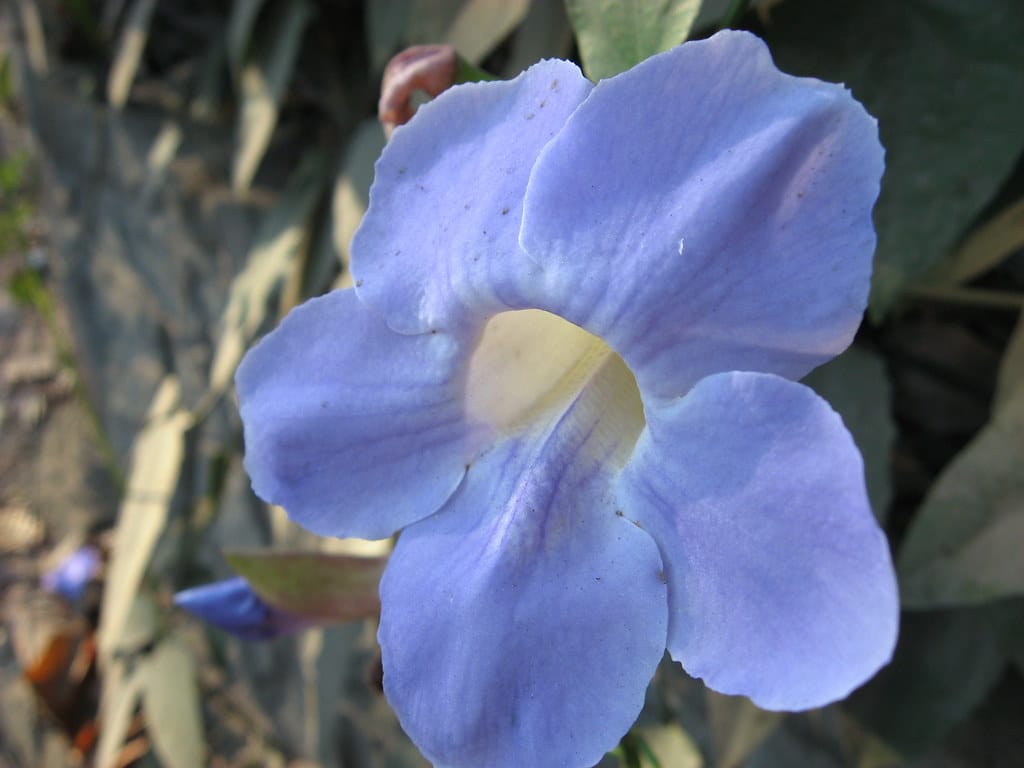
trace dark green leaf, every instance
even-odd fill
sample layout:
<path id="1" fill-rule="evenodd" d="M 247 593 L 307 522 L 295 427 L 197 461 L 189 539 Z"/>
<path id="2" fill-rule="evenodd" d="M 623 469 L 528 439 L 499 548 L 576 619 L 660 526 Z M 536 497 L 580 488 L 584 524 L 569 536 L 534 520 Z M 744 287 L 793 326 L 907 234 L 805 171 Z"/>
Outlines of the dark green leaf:
<path id="1" fill-rule="evenodd" d="M 619 0 L 566 0 L 568 14 L 576 34 L 585 72 L 593 80 L 610 77 L 628 69 L 646 58 L 675 46 L 686 39 L 700 7 L 700 0 L 632 0 L 626 3 Z"/>
<path id="2" fill-rule="evenodd" d="M 1022 313 L 1004 352 L 997 379 L 996 390 L 993 400 L 993 411 L 998 411 L 1018 392 L 1024 389 L 1024 313 Z"/>
<path id="3" fill-rule="evenodd" d="M 1011 171 L 1024 141 L 1024 5 L 1018 0 L 985 0 L 969 3 L 952 0 L 834 0 L 788 0 L 773 11 L 767 36 L 780 67 L 789 72 L 845 82 L 878 120 L 888 166 L 875 216 L 879 239 L 871 304 L 872 316 L 882 317 L 905 287 L 919 279 L 946 255 Z"/>
<path id="4" fill-rule="evenodd" d="M 976 230 L 930 277 L 929 281 L 941 285 L 948 285 L 964 283 L 999 265 L 1007 257 L 1024 246 L 1024 198 L 1008 206 Z"/>
<path id="5" fill-rule="evenodd" d="M 269 16 L 250 45 L 248 59 L 240 72 L 241 104 L 238 126 L 238 144 L 232 168 L 232 186 L 237 192 L 248 189 L 267 148 L 277 122 L 280 106 L 297 60 L 304 31 L 313 11 L 307 0 L 295 0 L 279 6 L 277 13 Z"/>
<path id="6" fill-rule="evenodd" d="M 448 30 L 445 41 L 453 46 L 458 54 L 474 64 L 478 63 L 518 26 L 525 16 L 529 8 L 529 0 L 467 0 Z"/>
<path id="7" fill-rule="evenodd" d="M 375 70 L 381 70 L 390 58 L 397 52 L 405 36 L 405 31 L 414 0 L 376 0 L 366 4 L 365 21 L 366 44 L 369 52 L 371 66 Z"/>
<path id="8" fill-rule="evenodd" d="M 1011 603 L 949 611 L 907 614 L 903 617 L 899 641 L 893 661 L 870 682 L 851 696 L 847 704 L 858 720 L 892 746 L 907 754 L 919 753 L 940 741 L 950 729 L 968 716 L 995 684 L 1006 664 L 1005 640 L 1007 622 L 1020 613 Z"/>
<path id="9" fill-rule="evenodd" d="M 227 59 L 233 73 L 237 76 L 240 72 L 246 57 L 259 13 L 266 0 L 234 0 L 226 31 L 226 41 Z"/>
<path id="10" fill-rule="evenodd" d="M 572 48 L 573 36 L 563 3 L 556 1 L 531 3 L 529 10 L 511 44 L 508 60 L 502 69 L 507 76 L 512 77 L 543 58 L 567 58 Z"/>
<path id="11" fill-rule="evenodd" d="M 129 622 L 130 613 L 157 542 L 165 527 L 172 497 L 180 475 L 185 449 L 185 432 L 192 419 L 179 405 L 180 385 L 175 376 L 165 377 L 154 397 L 147 414 L 147 423 L 138 433 L 133 448 L 125 495 L 122 501 L 106 573 L 100 623 L 97 639 L 101 660 L 109 659 L 118 648 Z"/>
<path id="12" fill-rule="evenodd" d="M 891 494 L 890 471 L 890 455 L 895 432 L 891 411 L 891 388 L 881 359 L 871 351 L 857 347 L 852 347 L 839 357 L 809 374 L 803 381 L 829 402 L 840 415 L 853 437 L 864 458 L 866 482 L 875 517 L 884 522 Z"/>
<path id="13" fill-rule="evenodd" d="M 928 494 L 909 531 L 900 552 L 898 563 L 903 605 L 914 608 L 927 608 L 984 602 L 1024 593 L 1024 459 L 1024 388 L 1018 387 L 1013 397 L 996 413 L 991 421 L 942 473 Z"/>
<path id="14" fill-rule="evenodd" d="M 269 299 L 286 279 L 308 242 L 308 224 L 317 202 L 323 193 L 329 178 L 330 166 L 325 163 L 322 153 L 312 149 L 303 157 L 274 208 L 268 213 L 261 225 L 245 266 L 232 282 L 227 303 L 223 314 L 221 332 L 214 355 L 210 376 L 210 397 L 216 397 L 230 385 L 234 372 L 248 345 L 266 318 Z"/>
<path id="15" fill-rule="evenodd" d="M 187 647 L 176 637 L 172 636 L 163 640 L 143 663 L 143 706 L 147 733 L 151 739 L 153 748 L 165 768 L 192 768 L 203 764 L 206 750 L 200 711 L 200 697 L 196 679 L 197 672 L 195 662 Z"/>
<path id="16" fill-rule="evenodd" d="M 340 256 L 343 270 L 341 287 L 351 287 L 351 276 L 348 270 L 351 240 L 362 219 L 368 204 L 369 192 L 374 176 L 374 163 L 387 143 L 380 122 L 374 119 L 369 119 L 360 124 L 346 149 L 342 170 L 335 183 L 332 201 L 332 215 L 334 244 Z"/>
<path id="17" fill-rule="evenodd" d="M 728 766 L 743 766 L 751 755 L 778 726 L 784 717 L 783 713 L 762 710 L 745 697 L 723 695 L 707 689 L 706 694 L 708 714 L 715 756 L 719 765 Z"/>
<path id="18" fill-rule="evenodd" d="M 107 94 L 110 104 L 116 108 L 121 108 L 126 100 L 140 63 L 148 38 L 150 25 L 156 0 L 136 0 L 130 11 L 124 27 L 121 32 L 117 53 L 111 66 L 107 83 Z"/>

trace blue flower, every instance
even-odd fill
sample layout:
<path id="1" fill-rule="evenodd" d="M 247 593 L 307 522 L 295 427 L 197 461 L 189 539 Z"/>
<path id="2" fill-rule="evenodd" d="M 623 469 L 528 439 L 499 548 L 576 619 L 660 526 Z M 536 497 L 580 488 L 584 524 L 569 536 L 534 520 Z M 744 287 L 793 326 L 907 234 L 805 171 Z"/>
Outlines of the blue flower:
<path id="1" fill-rule="evenodd" d="M 58 594 L 71 601 L 76 601 L 82 597 L 89 583 L 99 572 L 102 562 L 101 554 L 95 547 L 87 545 L 79 548 L 68 555 L 56 566 L 42 575 L 41 584 L 48 591 Z"/>
<path id="2" fill-rule="evenodd" d="M 569 61 L 542 61 L 512 81 L 465 85 L 442 94 L 395 134 L 378 162 L 368 212 L 352 244 L 354 288 L 300 306 L 247 356 L 237 375 L 249 470 L 256 492 L 320 535 L 378 538 L 403 530 L 381 583 L 384 687 L 402 725 L 426 757 L 439 766 L 588 766 L 626 733 L 643 705 L 645 689 L 666 648 L 687 670 L 720 692 L 745 695 L 766 709 L 805 709 L 842 698 L 891 658 L 899 606 L 888 546 L 868 507 L 861 459 L 837 413 L 796 380 L 849 345 L 866 302 L 875 236 L 870 217 L 884 164 L 875 122 L 843 87 L 778 73 L 765 46 L 749 33 L 725 32 L 669 51 L 593 87 Z"/>
<path id="3" fill-rule="evenodd" d="M 315 621 L 289 613 L 266 603 L 241 576 L 227 579 L 177 592 L 174 598 L 175 605 L 204 620 L 244 640 L 264 640 L 308 628 L 313 625 Z"/>

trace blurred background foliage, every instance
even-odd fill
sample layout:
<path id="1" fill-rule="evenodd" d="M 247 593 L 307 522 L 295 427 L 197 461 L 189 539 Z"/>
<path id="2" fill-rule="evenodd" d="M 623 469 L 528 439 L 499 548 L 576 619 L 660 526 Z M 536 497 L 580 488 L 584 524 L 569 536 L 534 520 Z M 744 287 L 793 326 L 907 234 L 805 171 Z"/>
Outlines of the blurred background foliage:
<path id="1" fill-rule="evenodd" d="M 0 533 L 3 599 L 0 765 L 305 765 L 422 766 L 380 695 L 373 622 L 362 621 L 250 646 L 198 625 L 169 607 L 173 591 L 230 574 L 223 551 L 264 580 L 267 594 L 290 594 L 275 563 L 252 551 L 271 545 L 321 556 L 381 556 L 387 546 L 316 540 L 252 497 L 242 468 L 240 427 L 230 389 L 234 368 L 250 343 L 304 298 L 347 284 L 348 244 L 364 209 L 374 161 L 385 141 L 375 116 L 380 76 L 390 57 L 412 43 L 451 43 L 466 61 L 508 78 L 542 57 L 574 57 L 593 79 L 610 75 L 683 40 L 734 25 L 764 36 L 784 71 L 845 82 L 879 120 L 888 168 L 876 214 L 879 242 L 869 317 L 852 349 L 807 378 L 841 412 L 863 451 L 871 499 L 896 552 L 905 612 L 895 661 L 845 703 L 785 717 L 707 691 L 670 663 L 661 666 L 639 724 L 604 763 L 637 766 L 1013 766 L 1024 750 L 1024 322 L 1024 8 L 1018 0 L 833 0 L 643 0 L 9 0 L 0 10 L 0 273 L 8 290 L 0 300 Z M 38 589 L 38 575 L 84 543 L 101 548 L 106 561 L 83 595 L 70 603 Z"/>

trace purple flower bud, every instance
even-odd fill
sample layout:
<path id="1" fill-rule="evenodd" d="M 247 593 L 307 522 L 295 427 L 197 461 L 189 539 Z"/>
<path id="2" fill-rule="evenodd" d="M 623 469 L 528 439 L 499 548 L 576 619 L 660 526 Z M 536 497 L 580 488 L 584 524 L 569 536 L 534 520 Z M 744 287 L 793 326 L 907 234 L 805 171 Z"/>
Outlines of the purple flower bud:
<path id="1" fill-rule="evenodd" d="M 270 605 L 261 598 L 243 577 L 235 577 L 178 592 L 175 596 L 174 603 L 193 615 L 245 640 L 267 640 L 283 634 L 299 631 L 317 624 L 315 620 L 294 615 Z"/>

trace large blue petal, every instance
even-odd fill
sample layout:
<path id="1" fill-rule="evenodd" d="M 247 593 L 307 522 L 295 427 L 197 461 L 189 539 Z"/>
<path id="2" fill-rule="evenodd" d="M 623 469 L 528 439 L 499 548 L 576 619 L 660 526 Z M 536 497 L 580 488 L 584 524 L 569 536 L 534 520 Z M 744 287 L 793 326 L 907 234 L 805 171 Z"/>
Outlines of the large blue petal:
<path id="1" fill-rule="evenodd" d="M 512 81 L 469 84 L 453 88 L 421 108 L 410 123 L 397 129 L 378 161 L 368 209 L 352 244 L 352 271 L 360 298 L 385 316 L 390 327 L 405 333 L 453 329 L 467 320 L 511 308 L 521 308 L 520 289 L 538 269 L 519 251 L 518 240 L 524 194 L 534 159 L 592 88 L 573 63 L 551 60 L 537 64 Z"/>
<path id="2" fill-rule="evenodd" d="M 870 216 L 884 163 L 875 122 L 842 86 L 780 74 L 763 43 L 748 33 L 722 32 L 707 40 L 689 43 L 649 59 L 621 75 L 601 82 L 539 156 L 527 189 L 521 242 L 528 255 L 545 269 L 531 301 L 602 337 L 629 362 L 646 397 L 675 397 L 706 375 L 727 370 L 759 370 L 796 379 L 848 346 L 866 303 L 875 235 Z"/>
<path id="3" fill-rule="evenodd" d="M 280 325 L 247 354 L 236 376 L 246 443 L 245 463 L 256 492 L 265 500 L 283 506 L 296 521 L 317 534 L 380 539 L 436 511 L 458 486 L 470 461 L 487 439 L 463 417 L 461 344 L 445 333 L 407 336 L 394 333 L 348 289 L 314 299 L 293 310 Z"/>
<path id="4" fill-rule="evenodd" d="M 793 710 L 819 706 L 845 696 L 889 660 L 895 642 L 898 619 L 898 595 L 887 543 L 873 516 L 865 490 L 861 457 L 837 414 L 808 388 L 770 374 L 732 373 L 708 377 L 670 407 L 647 413 L 652 418 L 619 482 L 620 505 L 657 539 L 669 580 L 670 620 L 668 650 L 688 671 L 722 693 L 746 695 L 763 708 Z"/>
<path id="5" fill-rule="evenodd" d="M 608 455 L 617 451 L 619 438 L 631 445 L 635 434 L 601 417 L 602 397 L 582 409 L 579 400 L 553 428 L 506 441 L 472 465 L 463 485 L 440 514 L 406 528 L 400 537 L 381 584 L 382 612 L 379 637 L 383 653 L 385 691 L 406 732 L 435 766 L 506 768 L 526 766 L 580 768 L 592 765 L 619 741 L 641 710 L 647 685 L 665 649 L 668 599 L 656 545 L 648 535 L 616 512 Z"/>

